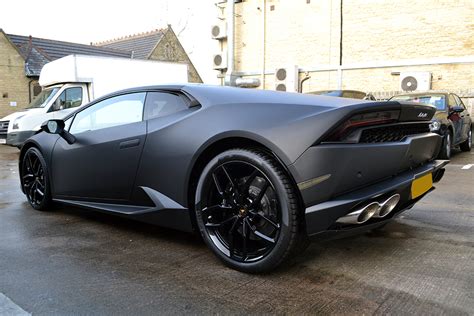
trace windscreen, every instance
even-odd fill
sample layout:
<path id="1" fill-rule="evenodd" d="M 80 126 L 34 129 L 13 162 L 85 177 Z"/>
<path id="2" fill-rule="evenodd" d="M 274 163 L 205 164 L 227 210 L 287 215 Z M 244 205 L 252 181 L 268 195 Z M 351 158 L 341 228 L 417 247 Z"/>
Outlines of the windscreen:
<path id="1" fill-rule="evenodd" d="M 446 99 L 444 95 L 436 95 L 430 94 L 432 95 L 402 95 L 393 97 L 391 100 L 398 101 L 406 101 L 426 104 L 434 106 L 439 110 L 444 110 L 446 107 Z"/>
<path id="2" fill-rule="evenodd" d="M 42 108 L 46 106 L 46 105 L 59 89 L 60 88 L 53 88 L 51 89 L 46 89 L 42 91 L 41 92 L 30 104 L 27 108 Z"/>

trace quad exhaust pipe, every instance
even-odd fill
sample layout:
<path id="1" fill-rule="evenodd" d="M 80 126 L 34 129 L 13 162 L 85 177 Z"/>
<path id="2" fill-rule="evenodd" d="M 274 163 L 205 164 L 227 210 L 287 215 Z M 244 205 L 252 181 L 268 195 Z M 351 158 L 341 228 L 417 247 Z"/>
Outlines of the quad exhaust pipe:
<path id="1" fill-rule="evenodd" d="M 384 201 L 380 203 L 376 201 L 370 203 L 365 206 L 350 213 L 340 218 L 335 222 L 345 224 L 362 224 L 366 222 L 372 218 L 382 218 L 386 216 L 392 212 L 400 201 L 400 194 L 394 194 Z"/>

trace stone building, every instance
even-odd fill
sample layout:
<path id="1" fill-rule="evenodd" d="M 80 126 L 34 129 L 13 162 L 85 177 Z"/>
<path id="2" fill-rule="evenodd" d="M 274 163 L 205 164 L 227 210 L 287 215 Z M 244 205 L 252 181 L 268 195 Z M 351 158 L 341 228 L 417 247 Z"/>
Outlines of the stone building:
<path id="1" fill-rule="evenodd" d="M 103 56 L 131 58 L 131 52 L 88 45 L 66 42 L 19 35 L 7 34 L 0 29 L 0 118 L 27 106 L 36 95 L 42 90 L 38 85 L 38 81 L 41 69 L 47 62 L 73 54 L 77 54 Z"/>
<path id="2" fill-rule="evenodd" d="M 159 29 L 149 32 L 127 36 L 102 42 L 92 44 L 99 47 L 130 51 L 132 54 L 132 58 L 157 60 L 184 63 L 188 64 L 188 78 L 189 82 L 202 83 L 202 80 L 186 52 L 182 46 L 178 38 L 170 25 L 167 28 Z"/>
<path id="3" fill-rule="evenodd" d="M 259 78 L 260 88 L 275 89 L 275 69 L 298 66 L 300 80 L 307 74 L 312 77 L 303 83 L 303 92 L 310 91 L 342 88 L 372 92 L 381 98 L 385 98 L 401 90 L 401 78 L 408 72 L 429 73 L 431 89 L 448 89 L 468 98 L 474 96 L 474 2 L 470 0 L 444 1 L 422 0 L 417 1 L 405 0 L 396 1 L 380 0 L 357 1 L 353 0 L 247 0 L 234 2 L 234 78 Z M 230 25 L 226 0 L 217 2 L 216 25 L 221 21 Z M 225 38 L 220 40 L 223 53 L 226 54 L 227 42 Z M 225 77 L 225 68 L 219 76 Z"/>
<path id="4" fill-rule="evenodd" d="M 19 35 L 7 34 L 0 28 L 0 118 L 26 107 L 31 101 L 42 89 L 37 85 L 41 69 L 47 62 L 73 54 L 146 59 L 153 59 L 163 61 L 180 62 L 189 64 L 189 82 L 202 82 L 200 77 L 172 29 L 169 25 L 167 28 L 142 34 L 128 36 L 123 38 L 93 45 L 87 45 Z"/>

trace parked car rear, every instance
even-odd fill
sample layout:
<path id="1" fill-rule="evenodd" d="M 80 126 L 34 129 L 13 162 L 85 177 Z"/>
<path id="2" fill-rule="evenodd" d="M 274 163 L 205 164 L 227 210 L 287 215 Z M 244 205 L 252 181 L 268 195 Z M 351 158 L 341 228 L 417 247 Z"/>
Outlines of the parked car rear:
<path id="1" fill-rule="evenodd" d="M 453 93 L 441 91 L 441 92 L 431 91 L 433 92 L 422 92 L 405 94 L 394 96 L 389 100 L 396 101 L 407 101 L 428 104 L 435 106 L 437 110 L 430 125 L 430 130 L 443 136 L 443 144 L 439 153 L 439 158 L 444 159 L 449 159 L 451 155 L 451 149 L 458 146 L 463 151 L 470 151 L 472 147 L 472 121 L 469 112 L 460 97 Z"/>

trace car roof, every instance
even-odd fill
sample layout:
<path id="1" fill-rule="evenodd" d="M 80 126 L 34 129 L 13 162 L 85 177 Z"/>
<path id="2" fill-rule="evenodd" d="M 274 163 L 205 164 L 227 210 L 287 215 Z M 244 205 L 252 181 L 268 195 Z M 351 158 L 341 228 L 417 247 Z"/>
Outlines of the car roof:
<path id="1" fill-rule="evenodd" d="M 108 97 L 119 94 L 146 91 L 160 90 L 175 91 L 183 91 L 199 101 L 202 106 L 208 106 L 218 104 L 245 103 L 251 103 L 255 104 L 260 103 L 288 104 L 299 105 L 313 105 L 329 107 L 336 107 L 354 104 L 359 104 L 372 101 L 357 99 L 338 98 L 309 94 L 283 92 L 270 90 L 252 89 L 224 86 L 190 83 L 180 84 L 158 85 L 137 87 L 123 90 L 112 93 Z"/>
<path id="2" fill-rule="evenodd" d="M 408 92 L 395 95 L 394 96 L 394 97 L 399 96 L 413 96 L 426 95 L 443 94 L 447 95 L 448 94 L 452 94 L 454 93 L 444 90 L 429 90 L 427 91 Z"/>
<path id="3" fill-rule="evenodd" d="M 320 90 L 308 92 L 306 92 L 310 94 L 321 93 L 339 92 L 343 93 L 344 92 L 353 92 L 367 94 L 366 92 L 357 90 L 349 90 L 345 89 L 341 90 L 339 89 L 335 89 L 333 90 L 329 89 L 327 90 Z"/>

